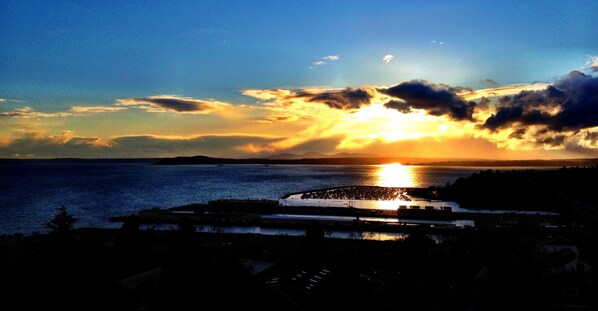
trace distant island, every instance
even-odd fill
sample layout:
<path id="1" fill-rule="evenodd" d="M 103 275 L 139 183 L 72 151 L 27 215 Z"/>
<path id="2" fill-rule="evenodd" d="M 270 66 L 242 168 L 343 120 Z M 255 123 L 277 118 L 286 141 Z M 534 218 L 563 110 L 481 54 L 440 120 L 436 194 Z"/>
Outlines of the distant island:
<path id="1" fill-rule="evenodd" d="M 495 167 L 528 166 L 589 166 L 598 165 L 598 158 L 574 159 L 534 160 L 499 160 L 477 159 L 449 159 L 427 158 L 389 157 L 345 157 L 297 158 L 295 157 L 283 158 L 277 156 L 266 158 L 250 158 L 246 159 L 218 158 L 203 156 L 194 156 L 190 157 L 179 157 L 159 159 L 155 164 L 162 165 L 203 165 L 210 164 L 214 165 L 237 164 L 252 164 L 273 165 L 280 164 L 311 165 L 373 165 L 397 163 L 408 165 L 450 166 Z"/>

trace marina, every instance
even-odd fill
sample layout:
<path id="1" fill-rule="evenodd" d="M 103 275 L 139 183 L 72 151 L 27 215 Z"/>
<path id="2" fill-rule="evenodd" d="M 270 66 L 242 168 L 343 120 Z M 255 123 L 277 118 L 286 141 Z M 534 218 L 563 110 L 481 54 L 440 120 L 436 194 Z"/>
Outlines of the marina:
<path id="1" fill-rule="evenodd" d="M 370 209 L 393 210 L 399 209 L 404 210 L 422 210 L 445 211 L 459 213 L 507 214 L 557 216 L 558 213 L 545 211 L 501 210 L 475 209 L 475 210 L 462 208 L 457 202 L 449 201 L 429 200 L 408 196 L 407 191 L 413 188 L 380 187 L 373 187 L 349 186 L 287 194 L 279 199 L 279 205 L 284 206 L 309 206 L 332 207 L 343 207 L 365 209 Z M 337 195 L 331 198 L 330 193 L 337 193 L 339 192 L 344 193 L 343 199 L 339 199 Z M 349 199 L 361 197 L 372 198 L 374 199 Z M 347 188 L 350 192 L 346 191 Z"/>
<path id="2" fill-rule="evenodd" d="M 473 210 L 461 208 L 457 202 L 425 200 L 407 194 L 409 189 L 397 188 L 349 186 L 350 187 L 331 188 L 284 195 L 278 200 L 214 200 L 206 204 L 196 204 L 176 207 L 164 210 L 160 209 L 145 210 L 131 216 L 112 217 L 111 222 L 136 222 L 147 228 L 168 228 L 185 223 L 193 224 L 197 232 L 241 233 L 252 234 L 281 235 L 304 235 L 307 228 L 319 228 L 327 237 L 339 238 L 375 239 L 379 240 L 398 239 L 414 232 L 424 232 L 429 235 L 451 235 L 470 230 L 502 230 L 519 226 L 534 226 L 544 230 L 551 230 L 559 228 L 558 213 L 542 211 Z M 379 197 L 390 198 L 388 194 L 402 198 L 398 200 L 371 200 Z M 343 197 L 352 199 L 329 198 L 331 194 L 343 193 Z M 357 197 L 366 197 L 370 200 L 353 199 Z M 321 193 L 326 193 L 324 198 L 318 197 Z"/>

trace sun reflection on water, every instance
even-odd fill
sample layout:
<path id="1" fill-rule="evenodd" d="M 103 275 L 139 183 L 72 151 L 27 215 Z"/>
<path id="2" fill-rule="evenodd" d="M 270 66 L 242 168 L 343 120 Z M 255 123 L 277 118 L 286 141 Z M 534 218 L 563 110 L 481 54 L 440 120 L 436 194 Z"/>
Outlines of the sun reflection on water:
<path id="1" fill-rule="evenodd" d="M 412 166 L 405 166 L 399 163 L 394 163 L 390 164 L 379 165 L 376 172 L 377 180 L 376 184 L 379 186 L 388 187 L 417 187 L 416 183 L 414 179 L 413 168 Z"/>

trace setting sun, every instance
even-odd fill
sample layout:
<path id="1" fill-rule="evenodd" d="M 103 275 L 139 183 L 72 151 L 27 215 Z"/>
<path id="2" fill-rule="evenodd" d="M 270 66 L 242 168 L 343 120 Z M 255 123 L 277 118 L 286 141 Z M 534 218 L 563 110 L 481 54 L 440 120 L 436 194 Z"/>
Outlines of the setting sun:
<path id="1" fill-rule="evenodd" d="M 378 182 L 377 180 L 377 185 L 387 187 L 414 187 L 415 185 L 411 169 L 411 166 L 405 166 L 399 163 L 394 163 L 390 164 L 379 165 L 379 168 L 377 172 Z"/>

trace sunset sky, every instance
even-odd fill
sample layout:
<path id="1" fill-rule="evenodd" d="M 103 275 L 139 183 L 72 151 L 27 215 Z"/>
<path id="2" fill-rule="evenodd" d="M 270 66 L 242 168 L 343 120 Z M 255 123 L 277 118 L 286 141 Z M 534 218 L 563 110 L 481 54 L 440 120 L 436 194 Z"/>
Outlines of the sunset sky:
<path id="1" fill-rule="evenodd" d="M 116 157 L 153 157 L 201 155 L 227 157 L 263 157 L 287 152 L 355 153 L 384 156 L 514 159 L 598 157 L 598 1 L 303 1 L 291 3 L 284 1 L 20 1 L 0 1 L 0 157 L 33 158 L 76 157 L 93 158 Z"/>

